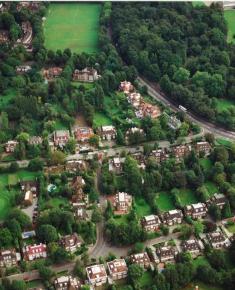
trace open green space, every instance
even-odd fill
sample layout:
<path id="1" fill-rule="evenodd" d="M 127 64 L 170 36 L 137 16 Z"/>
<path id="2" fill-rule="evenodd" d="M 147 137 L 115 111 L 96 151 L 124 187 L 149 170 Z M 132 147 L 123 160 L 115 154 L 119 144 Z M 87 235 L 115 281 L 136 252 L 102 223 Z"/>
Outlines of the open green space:
<path id="1" fill-rule="evenodd" d="M 111 119 L 106 116 L 105 114 L 98 112 L 97 111 L 94 115 L 93 124 L 94 127 L 96 128 L 101 126 L 112 125 L 112 123 Z"/>
<path id="2" fill-rule="evenodd" d="M 197 257 L 197 258 L 193 260 L 193 267 L 194 265 L 196 271 L 197 267 L 201 266 L 202 265 L 209 265 L 209 263 L 207 259 L 203 256 L 201 256 Z"/>
<path id="3" fill-rule="evenodd" d="M 195 290 L 196 285 L 197 286 L 200 287 L 197 289 L 204 290 L 222 290 L 222 288 L 214 286 L 209 285 L 198 281 L 196 281 L 191 283 L 186 287 L 181 290 Z"/>
<path id="4" fill-rule="evenodd" d="M 225 99 L 221 99 L 217 98 L 216 101 L 216 110 L 217 108 L 218 112 L 221 112 L 235 106 L 235 102 L 233 100 Z M 234 16 L 235 18 L 235 13 Z"/>
<path id="5" fill-rule="evenodd" d="M 192 190 L 188 189 L 181 189 L 179 190 L 179 194 L 178 196 L 181 202 L 182 206 L 188 205 L 190 204 L 197 203 L 198 201 L 197 197 L 196 196 L 193 192 Z"/>
<path id="6" fill-rule="evenodd" d="M 156 201 L 157 205 L 161 211 L 167 211 L 171 210 L 175 208 L 173 201 L 172 195 L 168 192 L 162 192 L 164 191 L 160 192 L 159 192 L 156 197 Z"/>
<path id="7" fill-rule="evenodd" d="M 48 13 L 44 24 L 45 44 L 46 48 L 55 51 L 59 49 L 63 50 L 69 48 L 74 52 L 79 53 L 83 52 L 92 53 L 96 53 L 98 50 L 98 41 L 99 19 L 101 5 L 96 3 L 52 3 L 49 7 Z"/>
<path id="8" fill-rule="evenodd" d="M 127 214 L 122 214 L 124 215 L 115 215 L 114 218 L 115 223 L 120 224 L 118 225 L 123 224 L 124 224 L 128 223 Z"/>
<path id="9" fill-rule="evenodd" d="M 94 83 L 81 82 L 77 82 L 73 81 L 72 83 L 71 81 L 72 86 L 76 88 L 79 88 L 81 86 L 85 87 L 85 89 L 88 89 L 86 90 L 93 88 L 94 87 Z"/>
<path id="10" fill-rule="evenodd" d="M 0 185 L 4 187 L 9 186 L 7 185 L 14 185 L 18 183 L 19 181 L 32 180 L 36 178 L 40 173 L 41 172 L 33 172 L 26 170 L 22 170 L 22 169 L 13 174 L 11 173 L 2 173 L 0 176 Z M 9 183 L 10 180 L 10 184 Z M 14 180 L 14 184 L 13 182 Z"/>
<path id="11" fill-rule="evenodd" d="M 17 93 L 15 89 L 8 89 L 8 91 L 7 89 L 3 95 L 0 95 L 0 109 L 2 109 L 6 107 L 9 103 L 16 95 Z"/>
<path id="12" fill-rule="evenodd" d="M 229 10 L 224 11 L 224 16 L 227 23 L 228 29 L 228 36 L 227 40 L 230 44 L 230 42 L 235 43 L 235 37 L 234 39 L 235 31 L 235 10 L 233 9 Z"/>
<path id="13" fill-rule="evenodd" d="M 69 203 L 68 199 L 62 197 L 56 198 L 58 197 L 54 197 L 47 201 L 43 200 L 41 200 L 40 205 L 41 210 L 48 208 L 54 208 L 61 209 L 59 208 L 69 207 Z"/>
<path id="14" fill-rule="evenodd" d="M 60 120 L 57 119 L 55 123 L 55 129 L 58 130 L 68 130 L 68 129 L 64 123 Z"/>
<path id="15" fill-rule="evenodd" d="M 216 184 L 210 181 L 207 181 L 206 183 L 205 181 L 205 185 L 210 195 L 211 196 L 216 193 L 219 193 L 219 191 L 218 187 L 215 185 Z"/>
<path id="16" fill-rule="evenodd" d="M 151 287 L 152 284 L 153 286 L 153 277 L 151 272 L 147 271 L 145 272 L 144 272 L 140 280 L 140 288 L 143 289 L 150 289 Z"/>
<path id="17" fill-rule="evenodd" d="M 231 225 L 230 224 L 227 228 L 228 231 L 235 234 L 235 224 Z"/>
<path id="18" fill-rule="evenodd" d="M 3 220 L 7 215 L 8 214 L 11 207 L 11 202 L 15 195 L 17 191 L 15 190 L 9 190 L 5 188 L 0 185 L 0 220 Z"/>
<path id="19" fill-rule="evenodd" d="M 204 170 L 210 170 L 212 167 L 212 161 L 210 159 L 206 158 L 203 158 L 199 160 L 200 165 L 202 166 Z"/>
<path id="20" fill-rule="evenodd" d="M 205 3 L 202 1 L 192 1 L 193 8 L 194 7 L 201 7 L 205 6 Z"/>
<path id="21" fill-rule="evenodd" d="M 229 140 L 221 138 L 217 138 L 219 139 L 216 139 L 216 143 L 219 145 L 222 145 L 228 147 L 233 143 Z"/>
<path id="22" fill-rule="evenodd" d="M 138 217 L 140 218 L 144 216 L 152 214 L 151 209 L 149 205 L 144 198 L 138 197 L 135 198 L 136 212 Z"/>

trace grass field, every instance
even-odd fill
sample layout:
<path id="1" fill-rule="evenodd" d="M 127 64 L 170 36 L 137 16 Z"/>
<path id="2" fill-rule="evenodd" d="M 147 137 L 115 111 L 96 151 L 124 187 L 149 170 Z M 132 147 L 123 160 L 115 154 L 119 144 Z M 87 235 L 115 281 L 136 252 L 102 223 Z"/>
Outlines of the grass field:
<path id="1" fill-rule="evenodd" d="M 153 284 L 153 278 L 151 272 L 145 271 L 147 272 L 144 272 L 140 280 L 140 285 L 141 289 L 150 289 L 152 284 Z"/>
<path id="2" fill-rule="evenodd" d="M 206 183 L 205 181 L 205 185 L 211 197 L 213 194 L 220 192 L 219 191 L 219 190 L 217 186 L 212 182 L 211 181 L 207 181 Z"/>
<path id="3" fill-rule="evenodd" d="M 16 96 L 17 92 L 13 89 L 9 89 L 2 95 L 0 95 L 0 109 L 4 109 L 12 99 Z"/>
<path id="4" fill-rule="evenodd" d="M 231 100 L 227 99 L 221 99 L 217 98 L 216 101 L 216 109 L 220 112 L 221 112 L 235 106 L 235 102 Z M 235 13 L 234 16 L 235 18 Z"/>
<path id="5" fill-rule="evenodd" d="M 221 290 L 223 289 L 215 286 L 208 285 L 198 281 L 196 281 L 191 283 L 186 287 L 181 290 L 195 290 L 196 285 L 197 286 L 200 287 L 197 289 L 204 290 Z"/>
<path id="6" fill-rule="evenodd" d="M 96 128 L 102 126 L 108 125 L 112 125 L 112 121 L 104 114 L 99 112 L 97 112 L 94 114 L 93 125 Z"/>
<path id="7" fill-rule="evenodd" d="M 52 198 L 48 201 L 42 201 L 41 206 L 41 208 L 42 210 L 46 208 L 51 207 L 59 209 L 60 208 L 67 207 L 69 206 L 69 202 L 68 199 L 62 197 L 58 198 L 54 197 L 55 198 Z"/>
<path id="8" fill-rule="evenodd" d="M 225 20 L 226 20 L 228 27 L 228 37 L 227 41 L 230 43 L 231 42 L 235 43 L 235 37 L 234 39 L 235 31 L 235 10 L 228 10 L 224 11 Z"/>
<path id="9" fill-rule="evenodd" d="M 209 170 L 212 168 L 212 161 L 210 159 L 206 158 L 203 158 L 199 160 L 200 165 L 204 168 L 202 169 Z"/>
<path id="10" fill-rule="evenodd" d="M 175 208 L 171 194 L 167 192 L 160 192 L 157 194 L 156 201 L 158 206 L 161 211 L 167 211 L 171 210 Z"/>
<path id="11" fill-rule="evenodd" d="M 198 200 L 192 190 L 188 189 L 180 189 L 180 192 L 178 196 L 180 199 L 181 203 L 183 206 L 191 204 L 199 202 L 198 201 Z"/>
<path id="12" fill-rule="evenodd" d="M 193 1 L 192 3 L 193 7 L 201 7 L 205 6 L 204 2 L 202 1 Z"/>
<path id="13" fill-rule="evenodd" d="M 229 147 L 232 143 L 230 140 L 222 139 L 223 138 L 219 138 L 215 140 L 217 141 L 216 142 L 217 144 Z"/>
<path id="14" fill-rule="evenodd" d="M 235 234 L 235 224 L 233 225 L 231 225 L 227 227 L 227 230 L 230 232 Z"/>
<path id="15" fill-rule="evenodd" d="M 152 214 L 151 209 L 149 205 L 145 200 L 144 198 L 138 197 L 136 199 L 135 197 L 136 210 L 137 216 L 140 218 L 144 216 Z"/>
<path id="16" fill-rule="evenodd" d="M 101 5 L 96 3 L 52 3 L 49 7 L 49 11 L 44 25 L 45 41 L 45 45 L 47 49 L 50 49 L 55 51 L 59 49 L 63 50 L 69 48 L 74 52 L 78 53 L 85 52 L 90 53 L 94 53 L 98 51 L 98 41 L 99 19 Z"/>

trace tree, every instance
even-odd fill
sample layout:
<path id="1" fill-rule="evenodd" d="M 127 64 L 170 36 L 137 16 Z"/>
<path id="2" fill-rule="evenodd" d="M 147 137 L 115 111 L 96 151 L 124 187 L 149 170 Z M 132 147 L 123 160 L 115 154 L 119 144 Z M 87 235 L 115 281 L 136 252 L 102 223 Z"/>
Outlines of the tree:
<path id="1" fill-rule="evenodd" d="M 99 146 L 99 142 L 100 140 L 99 136 L 94 134 L 94 135 L 89 138 L 89 143 L 91 146 L 95 146 L 98 147 Z"/>
<path id="2" fill-rule="evenodd" d="M 50 282 L 50 281 L 55 274 L 54 273 L 49 267 L 45 267 L 44 265 L 40 265 L 38 269 L 40 276 L 42 280 L 42 281 L 46 281 Z"/>
<path id="3" fill-rule="evenodd" d="M 193 223 L 194 229 L 194 233 L 197 238 L 199 238 L 199 236 L 202 232 L 203 234 L 204 229 L 204 226 L 202 222 L 200 221 L 194 221 Z"/>
<path id="4" fill-rule="evenodd" d="M 54 242 L 58 240 L 58 236 L 56 228 L 54 226 L 47 224 L 43 225 L 42 225 L 38 228 L 37 233 L 38 237 L 42 242 L 47 243 Z"/>
<path id="5" fill-rule="evenodd" d="M 176 82 L 180 84 L 184 83 L 189 80 L 190 72 L 186 69 L 181 67 L 181 68 L 178 69 L 175 73 L 173 77 L 173 78 L 175 81 Z"/>
<path id="6" fill-rule="evenodd" d="M 180 229 L 180 237 L 182 240 L 186 240 L 189 239 L 192 234 L 193 231 L 191 226 L 187 225 L 182 225 Z"/>
<path id="7" fill-rule="evenodd" d="M 63 164 L 65 161 L 65 154 L 63 152 L 59 151 L 55 151 L 50 154 L 50 159 L 48 161 L 50 165 L 56 165 Z"/>
<path id="8" fill-rule="evenodd" d="M 92 217 L 91 218 L 92 222 L 97 223 L 99 223 L 102 219 L 102 215 L 100 210 L 96 207 L 93 211 L 92 213 Z"/>
<path id="9" fill-rule="evenodd" d="M 140 194 L 142 185 L 142 177 L 140 171 L 140 170 L 138 167 L 137 161 L 132 158 L 128 156 L 125 160 L 123 168 L 123 173 L 126 186 L 128 192 L 132 193 L 137 195 Z"/>
<path id="10" fill-rule="evenodd" d="M 222 210 L 222 217 L 224 218 L 228 218 L 232 217 L 232 214 L 229 201 L 226 201 L 226 202 Z"/>
<path id="11" fill-rule="evenodd" d="M 43 168 L 44 163 L 42 159 L 38 157 L 36 158 L 35 158 L 31 160 L 30 161 L 28 166 L 29 170 L 34 171 L 41 171 Z"/>
<path id="12" fill-rule="evenodd" d="M 16 208 L 14 209 L 12 209 L 9 213 L 8 219 L 10 220 L 15 219 L 20 225 L 22 229 L 24 229 L 28 228 L 31 224 L 30 218 L 22 211 L 20 209 Z"/>
<path id="13" fill-rule="evenodd" d="M 8 231 L 10 230 L 6 228 L 2 228 L 1 230 L 0 228 L 0 247 L 7 247 L 11 246 L 12 242 L 13 242 L 13 238 L 10 231 Z"/>
<path id="14" fill-rule="evenodd" d="M 214 204 L 210 205 L 210 206 L 208 210 L 209 214 L 212 216 L 215 221 L 221 220 L 221 211 L 219 207 L 215 204 Z"/>
<path id="15" fill-rule="evenodd" d="M 19 170 L 19 166 L 17 162 L 11 162 L 10 167 L 9 168 L 10 172 L 17 172 L 15 171 Z"/>
<path id="16" fill-rule="evenodd" d="M 70 138 L 65 147 L 65 148 L 69 153 L 74 154 L 75 154 L 76 150 L 76 144 L 77 144 L 75 139 L 71 138 L 71 140 Z"/>
<path id="17" fill-rule="evenodd" d="M 132 264 L 129 266 L 128 273 L 128 278 L 132 285 L 136 288 L 139 284 L 139 282 L 144 272 L 143 268 L 140 265 L 136 264 Z"/>

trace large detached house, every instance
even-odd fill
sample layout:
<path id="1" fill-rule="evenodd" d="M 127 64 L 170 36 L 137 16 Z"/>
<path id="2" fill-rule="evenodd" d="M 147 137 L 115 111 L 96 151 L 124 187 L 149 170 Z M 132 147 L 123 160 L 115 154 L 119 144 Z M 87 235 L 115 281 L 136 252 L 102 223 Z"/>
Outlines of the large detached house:
<path id="1" fill-rule="evenodd" d="M 160 247 L 157 251 L 157 254 L 159 258 L 162 263 L 169 262 L 173 262 L 175 259 L 175 255 L 176 257 L 177 252 L 175 248 L 171 246 L 164 246 Z"/>
<path id="2" fill-rule="evenodd" d="M 144 216 L 141 221 L 142 226 L 146 231 L 150 232 L 154 232 L 158 230 L 161 223 L 161 222 L 158 216 L 156 215 L 151 215 L 147 216 Z"/>
<path id="3" fill-rule="evenodd" d="M 98 75 L 97 70 L 93 68 L 86 68 L 82 70 L 80 70 L 76 69 L 73 74 L 73 81 L 86 82 L 93 82 L 99 79 L 100 77 L 100 75 Z"/>
<path id="4" fill-rule="evenodd" d="M 109 197 L 109 199 L 111 203 L 115 210 L 115 213 L 118 214 L 124 214 L 128 213 L 128 212 L 132 205 L 132 196 L 128 194 L 125 192 L 118 192 L 118 193 L 114 195 Z"/>
<path id="5" fill-rule="evenodd" d="M 183 215 L 182 211 L 178 209 L 174 209 L 167 212 L 162 213 L 160 217 L 161 217 L 162 222 L 167 225 L 170 226 L 177 224 L 181 224 L 183 219 Z"/>
<path id="6" fill-rule="evenodd" d="M 64 236 L 60 241 L 61 244 L 67 252 L 73 253 L 77 251 L 81 246 L 83 241 L 82 240 L 76 233 L 72 233 L 74 234 Z"/>
<path id="7" fill-rule="evenodd" d="M 210 144 L 208 142 L 204 141 L 202 142 L 197 142 L 195 146 L 195 150 L 197 154 L 204 153 L 206 157 L 207 156 L 210 154 L 211 148 Z"/>
<path id="8" fill-rule="evenodd" d="M 123 169 L 123 165 L 125 161 L 125 157 L 121 158 L 119 157 L 115 157 L 111 159 L 109 159 L 109 171 L 111 172 L 115 172 L 113 173 L 119 174 L 121 173 Z"/>
<path id="9" fill-rule="evenodd" d="M 174 157 L 175 157 L 177 162 L 180 162 L 180 160 L 187 156 L 190 152 L 191 150 L 191 146 L 187 144 L 185 145 L 179 145 L 172 148 L 172 152 Z"/>
<path id="10" fill-rule="evenodd" d="M 165 149 L 156 149 L 158 150 L 153 150 L 150 155 L 152 157 L 156 160 L 157 163 L 160 163 L 166 161 L 169 157 L 169 153 L 168 155 Z"/>
<path id="11" fill-rule="evenodd" d="M 147 253 L 148 252 L 145 252 L 141 253 L 133 254 L 130 256 L 130 260 L 132 264 L 133 263 L 137 264 L 145 269 L 149 268 L 151 261 L 150 263 L 150 259 Z"/>
<path id="12" fill-rule="evenodd" d="M 67 143 L 69 141 L 70 135 L 68 130 L 58 130 L 53 133 L 53 139 L 55 146 L 57 146 L 64 147 Z"/>
<path id="13" fill-rule="evenodd" d="M 115 260 L 108 262 L 107 263 L 108 270 L 110 275 L 113 280 L 117 280 L 127 278 L 128 268 L 124 259 L 115 259 Z"/>
<path id="14" fill-rule="evenodd" d="M 98 133 L 102 140 L 105 140 L 110 141 L 116 139 L 117 132 L 116 131 L 115 127 L 111 125 L 107 126 L 101 126 L 101 127 L 98 132 Z"/>
<path id="15" fill-rule="evenodd" d="M 16 249 L 10 249 L 8 250 L 1 250 L 0 253 L 0 267 L 2 268 L 7 267 L 11 267 L 17 265 L 18 261 L 20 261 L 21 257 L 19 252 L 18 254 L 15 250 Z"/>
<path id="16" fill-rule="evenodd" d="M 134 86 L 130 83 L 132 82 L 124 81 L 120 83 L 119 90 L 125 92 L 123 93 L 128 94 L 133 91 L 134 91 Z"/>
<path id="17" fill-rule="evenodd" d="M 105 268 L 106 267 L 102 264 L 98 264 L 100 265 L 96 265 L 88 266 L 86 269 L 87 276 L 89 281 L 91 285 L 96 286 L 100 286 L 106 283 L 107 281 L 107 274 Z"/>
<path id="18" fill-rule="evenodd" d="M 73 130 L 74 136 L 78 143 L 79 142 L 85 142 L 89 140 L 94 134 L 93 130 L 91 129 L 93 128 L 87 127 L 75 127 Z"/>
<path id="19" fill-rule="evenodd" d="M 208 210 L 207 209 L 206 204 L 202 203 L 199 203 L 195 204 L 187 205 L 185 208 L 185 215 L 194 219 L 202 218 L 206 216 Z"/>
<path id="20" fill-rule="evenodd" d="M 223 208 L 227 200 L 224 194 L 219 193 L 215 193 L 206 203 L 208 207 L 209 206 L 212 204 L 213 204 L 217 205 L 221 210 Z"/>
<path id="21" fill-rule="evenodd" d="M 226 248 L 230 246 L 231 244 L 230 240 L 226 237 L 225 236 L 221 231 L 214 231 L 216 232 L 209 233 L 207 234 L 207 238 L 209 243 L 212 248 L 217 249 Z"/>
<path id="22" fill-rule="evenodd" d="M 56 278 L 54 282 L 54 286 L 56 290 L 79 290 L 81 289 L 81 285 L 80 281 L 76 278 L 71 276 L 62 276 L 57 278 Z"/>
<path id="23" fill-rule="evenodd" d="M 48 80 L 49 81 L 55 79 L 53 78 L 58 78 L 62 73 L 63 69 L 59 67 L 50 67 L 52 68 L 45 69 L 43 70 L 43 74 L 44 78 Z"/>
<path id="24" fill-rule="evenodd" d="M 5 144 L 5 152 L 8 153 L 13 153 L 15 151 L 17 144 L 18 146 L 18 141 L 10 140 L 6 143 Z"/>
<path id="25" fill-rule="evenodd" d="M 47 256 L 47 248 L 45 244 L 39 243 L 41 244 L 35 245 L 27 245 L 23 250 L 24 255 L 24 259 L 30 261 L 40 258 L 46 258 Z"/>
<path id="26" fill-rule="evenodd" d="M 183 251 L 185 252 L 189 252 L 192 256 L 196 256 L 201 253 L 202 248 L 203 248 L 201 243 L 194 238 L 187 240 L 182 242 L 181 246 Z"/>

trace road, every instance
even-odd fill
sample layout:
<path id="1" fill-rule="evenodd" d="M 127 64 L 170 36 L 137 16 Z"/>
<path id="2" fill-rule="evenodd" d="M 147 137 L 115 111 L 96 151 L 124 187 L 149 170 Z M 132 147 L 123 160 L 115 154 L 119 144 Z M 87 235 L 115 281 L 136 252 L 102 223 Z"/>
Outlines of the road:
<path id="1" fill-rule="evenodd" d="M 217 137 L 227 138 L 230 139 L 235 140 L 235 132 L 224 129 L 217 125 L 211 123 L 197 116 L 193 113 L 188 111 L 187 114 L 188 118 L 193 122 L 197 124 L 203 129 L 205 133 L 207 132 L 212 133 Z M 168 98 L 163 94 L 159 92 L 157 86 L 141 77 L 137 77 L 140 84 L 146 86 L 148 90 L 148 94 L 153 98 L 161 102 L 175 111 L 179 111 L 178 107 L 173 101 Z"/>

